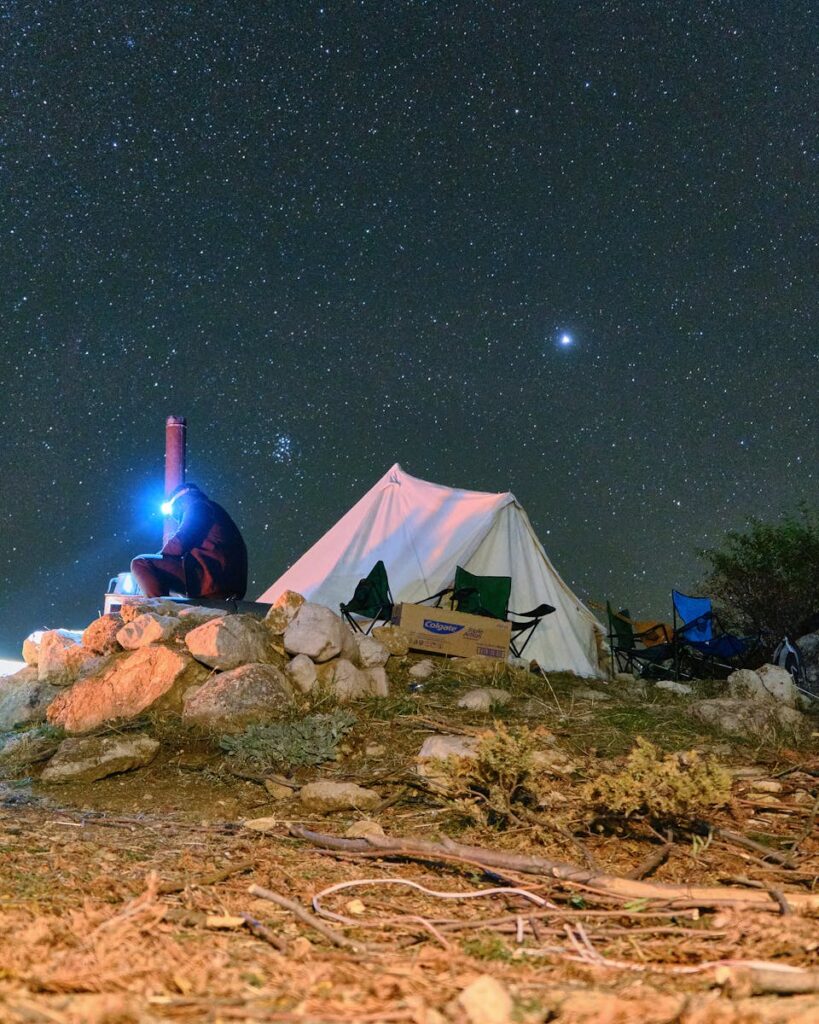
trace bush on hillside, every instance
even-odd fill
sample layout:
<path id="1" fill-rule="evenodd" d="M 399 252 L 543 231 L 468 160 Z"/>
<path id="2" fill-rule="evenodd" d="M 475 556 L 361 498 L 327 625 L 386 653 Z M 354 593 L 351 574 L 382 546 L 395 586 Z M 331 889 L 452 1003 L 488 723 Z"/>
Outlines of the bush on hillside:
<path id="1" fill-rule="evenodd" d="M 819 513 L 804 506 L 795 514 L 790 514 L 774 525 L 752 519 L 746 532 L 729 531 L 721 547 L 702 551 L 702 555 L 711 566 L 703 585 L 704 592 L 710 594 L 721 608 L 730 625 L 744 632 L 763 634 L 767 646 L 774 646 L 786 633 L 796 637 L 813 628 L 811 621 L 819 610 Z"/>

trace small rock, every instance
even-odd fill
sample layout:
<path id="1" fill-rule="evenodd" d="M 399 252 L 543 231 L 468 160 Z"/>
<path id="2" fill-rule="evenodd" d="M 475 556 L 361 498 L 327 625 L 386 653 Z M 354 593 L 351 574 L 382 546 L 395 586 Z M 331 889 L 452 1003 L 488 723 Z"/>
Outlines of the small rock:
<path id="1" fill-rule="evenodd" d="M 192 656 L 204 664 L 223 671 L 231 670 L 245 664 L 274 663 L 281 659 L 272 646 L 271 634 L 259 620 L 250 615 L 236 614 L 205 622 L 186 635 L 185 642 Z"/>
<path id="2" fill-rule="evenodd" d="M 183 605 L 179 607 L 178 616 L 184 626 L 188 626 L 195 627 L 211 620 L 226 617 L 226 609 L 211 608 L 193 605 Z"/>
<path id="3" fill-rule="evenodd" d="M 508 691 L 491 687 L 474 689 L 468 692 L 457 701 L 457 706 L 463 708 L 475 711 L 488 711 L 494 706 L 502 706 L 508 704 L 512 698 Z"/>
<path id="4" fill-rule="evenodd" d="M 246 922 L 244 917 L 229 915 L 207 915 L 205 918 L 205 926 L 209 928 L 220 930 L 235 930 L 244 927 Z"/>
<path id="5" fill-rule="evenodd" d="M 573 696 L 579 699 L 586 700 L 592 702 L 598 702 L 607 701 L 611 699 L 610 695 L 599 690 L 588 688 L 581 688 L 573 691 Z"/>
<path id="6" fill-rule="evenodd" d="M 254 819 L 244 820 L 244 827 L 262 833 L 274 831 L 280 827 L 279 819 L 271 816 Z"/>
<path id="7" fill-rule="evenodd" d="M 385 833 L 381 825 L 376 821 L 369 819 L 364 819 L 354 823 L 347 828 L 344 834 L 345 837 L 355 839 L 360 838 L 379 837 L 383 837 Z"/>
<path id="8" fill-rule="evenodd" d="M 274 664 L 245 664 L 237 668 L 211 676 L 203 685 L 185 697 L 182 715 L 183 721 L 194 723 L 200 727 L 231 734 L 243 731 L 248 725 L 269 722 L 280 717 L 294 696 L 288 677 Z"/>
<path id="9" fill-rule="evenodd" d="M 511 1024 L 512 1019 L 513 1001 L 505 985 L 488 974 L 483 974 L 465 988 L 457 997 L 457 1002 L 465 1013 L 469 1024 Z"/>
<path id="10" fill-rule="evenodd" d="M 386 670 L 383 666 L 379 666 L 362 670 L 370 681 L 370 695 L 378 697 L 389 697 L 389 679 Z"/>
<path id="11" fill-rule="evenodd" d="M 111 654 L 121 649 L 116 635 L 123 625 L 123 619 L 118 615 L 103 615 L 89 624 L 83 632 L 82 637 L 82 646 L 96 654 L 103 655 Z"/>
<path id="12" fill-rule="evenodd" d="M 265 625 L 275 637 L 283 635 L 301 607 L 305 604 L 305 598 L 296 592 L 287 590 L 279 596 L 269 610 L 264 620 Z"/>
<path id="13" fill-rule="evenodd" d="M 750 785 L 750 789 L 756 792 L 761 792 L 771 794 L 780 793 L 783 788 L 782 784 L 774 780 L 768 779 L 759 779 L 751 781 Z"/>
<path id="14" fill-rule="evenodd" d="M 89 738 L 71 737 L 63 741 L 54 756 L 42 772 L 41 781 L 50 783 L 91 782 L 116 774 L 142 767 L 152 761 L 160 747 L 160 743 L 143 732 L 122 735 L 87 737 Z"/>
<path id="15" fill-rule="evenodd" d="M 68 631 L 58 630 L 51 630 L 43 633 L 39 648 L 38 659 L 38 676 L 41 681 L 56 686 L 70 686 L 83 676 L 91 673 L 102 664 L 101 659 L 91 651 L 85 649 Z"/>
<path id="16" fill-rule="evenodd" d="M 276 782 L 270 779 L 265 779 L 263 784 L 265 789 L 272 799 L 278 801 L 289 799 L 294 795 L 294 790 L 290 787 Z"/>
<path id="17" fill-rule="evenodd" d="M 359 669 L 346 659 L 338 658 L 318 666 L 318 680 L 321 685 L 329 689 L 339 701 L 344 702 L 367 696 L 388 696 L 388 685 L 384 668 L 377 668 L 365 670 Z"/>
<path id="18" fill-rule="evenodd" d="M 376 639 L 386 648 L 390 655 L 401 657 L 405 656 L 409 650 L 409 634 L 399 626 L 387 625 L 374 627 L 371 635 Z"/>
<path id="19" fill-rule="evenodd" d="M 386 752 L 386 748 L 381 744 L 367 744 L 365 748 L 365 756 L 375 758 L 383 757 Z"/>
<path id="20" fill-rule="evenodd" d="M 151 613 L 165 616 L 170 615 L 178 615 L 183 605 L 167 598 L 149 598 L 141 596 L 130 598 L 124 598 L 120 609 L 120 614 L 124 622 L 128 623 L 142 614 Z"/>
<path id="21" fill-rule="evenodd" d="M 451 756 L 474 758 L 478 742 L 477 737 L 456 735 L 435 734 L 425 739 L 419 752 L 416 756 L 416 762 L 421 762 L 432 759 L 445 759 Z"/>
<path id="22" fill-rule="evenodd" d="M 175 616 L 165 616 L 149 612 L 135 617 L 121 628 L 116 635 L 116 639 L 121 647 L 127 650 L 135 650 L 153 643 L 157 643 L 170 640 L 180 628 L 181 620 Z"/>
<path id="23" fill-rule="evenodd" d="M 656 688 L 682 695 L 689 695 L 694 692 L 692 687 L 682 683 L 672 680 L 660 680 L 655 683 Z"/>
<path id="24" fill-rule="evenodd" d="M 409 669 L 409 676 L 419 681 L 425 681 L 435 674 L 436 667 L 432 660 L 427 659 L 418 662 Z"/>
<path id="25" fill-rule="evenodd" d="M 347 914 L 355 916 L 363 916 L 366 912 L 366 906 L 360 898 L 354 898 L 345 903 L 345 910 Z"/>
<path id="26" fill-rule="evenodd" d="M 26 665 L 37 667 L 39 656 L 39 651 L 42 633 L 38 631 L 29 635 L 23 642 L 22 649 L 22 656 Z"/>
<path id="27" fill-rule="evenodd" d="M 390 653 L 382 643 L 373 637 L 359 633 L 352 634 L 356 650 L 354 656 L 355 664 L 362 669 L 383 667 L 390 657 Z"/>
<path id="28" fill-rule="evenodd" d="M 290 661 L 285 670 L 288 677 L 296 689 L 305 694 L 310 693 L 317 682 L 317 667 L 307 655 L 300 654 Z"/>
<path id="29" fill-rule="evenodd" d="M 352 783 L 342 783 L 327 781 L 319 781 L 304 786 L 299 792 L 299 800 L 306 810 L 316 813 L 327 813 L 344 810 L 373 810 L 382 802 L 378 793 Z"/>
<path id="30" fill-rule="evenodd" d="M 298 610 L 284 632 L 284 648 L 291 655 L 304 654 L 316 663 L 322 663 L 340 655 L 346 644 L 350 644 L 349 632 L 342 619 L 327 607 L 306 601 Z"/>

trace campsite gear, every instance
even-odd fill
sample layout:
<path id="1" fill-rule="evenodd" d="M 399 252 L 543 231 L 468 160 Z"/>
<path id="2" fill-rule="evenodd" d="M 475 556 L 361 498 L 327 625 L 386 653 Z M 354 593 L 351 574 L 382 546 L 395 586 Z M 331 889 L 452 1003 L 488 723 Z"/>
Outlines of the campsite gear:
<path id="1" fill-rule="evenodd" d="M 801 651 L 796 643 L 786 635 L 775 649 L 771 657 L 772 664 L 785 668 L 790 674 L 795 685 L 800 688 L 805 689 L 807 681 Z"/>
<path id="2" fill-rule="evenodd" d="M 554 606 L 542 604 L 528 612 L 517 612 L 508 610 L 512 582 L 509 576 L 479 576 L 469 572 L 461 566 L 456 566 L 452 595 L 453 605 L 460 612 L 505 620 L 511 615 L 527 621 L 510 620 L 512 638 L 510 642 L 510 649 L 515 657 L 522 658 L 523 652 L 541 619 L 555 611 Z"/>
<path id="3" fill-rule="evenodd" d="M 604 628 L 567 586 L 548 559 L 523 508 L 510 492 L 495 494 L 450 488 L 411 477 L 396 464 L 319 540 L 262 594 L 260 601 L 272 602 L 287 589 L 295 590 L 309 600 L 334 608 L 348 601 L 358 581 L 369 572 L 374 562 L 381 559 L 389 568 L 391 590 L 396 602 L 417 602 L 451 585 L 456 564 L 477 575 L 509 576 L 512 580 L 510 602 L 514 608 L 529 608 L 546 601 L 557 610 L 535 631 L 525 653 L 546 671 L 569 671 L 585 677 L 602 677 L 594 635 L 606 636 Z"/>
<path id="4" fill-rule="evenodd" d="M 670 642 L 656 643 L 657 623 L 651 623 L 647 632 L 652 642 L 646 643 L 646 633 L 635 630 L 636 623 L 631 619 L 628 609 L 622 609 L 618 612 L 613 611 L 608 601 L 606 607 L 609 625 L 609 644 L 618 671 L 629 672 L 642 676 L 660 675 L 667 676 L 668 672 L 660 672 L 658 666 L 663 662 L 670 662 L 674 654 L 673 646 Z"/>
<path id="5" fill-rule="evenodd" d="M 701 674 L 713 674 L 714 670 L 730 671 L 739 666 L 744 658 L 760 639 L 752 636 L 741 637 L 723 630 L 714 612 L 710 598 L 691 597 L 672 589 L 672 600 L 674 619 L 674 638 L 676 662 L 679 676 L 680 654 L 683 649 L 695 657 L 691 668 Z"/>
<path id="6" fill-rule="evenodd" d="M 512 623 L 491 617 L 467 614 L 450 609 L 426 607 L 422 604 L 402 603 L 396 609 L 394 621 L 407 635 L 407 641 L 411 649 L 459 657 L 481 656 L 496 659 L 506 659 L 509 652 Z"/>
<path id="7" fill-rule="evenodd" d="M 392 617 L 394 604 L 388 581 L 387 572 L 383 561 L 379 560 L 367 576 L 359 580 L 351 600 L 346 603 L 339 603 L 342 616 L 354 630 L 368 635 L 377 621 L 389 621 Z M 371 620 L 365 630 L 354 617 L 354 615 Z"/>

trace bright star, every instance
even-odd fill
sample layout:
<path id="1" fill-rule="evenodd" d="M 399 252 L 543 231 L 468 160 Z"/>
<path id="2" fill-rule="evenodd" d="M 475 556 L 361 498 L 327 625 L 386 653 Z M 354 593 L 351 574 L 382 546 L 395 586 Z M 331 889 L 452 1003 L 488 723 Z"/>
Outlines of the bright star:
<path id="1" fill-rule="evenodd" d="M 565 333 L 560 336 L 560 345 L 566 347 L 571 345 L 573 340 L 570 334 Z"/>

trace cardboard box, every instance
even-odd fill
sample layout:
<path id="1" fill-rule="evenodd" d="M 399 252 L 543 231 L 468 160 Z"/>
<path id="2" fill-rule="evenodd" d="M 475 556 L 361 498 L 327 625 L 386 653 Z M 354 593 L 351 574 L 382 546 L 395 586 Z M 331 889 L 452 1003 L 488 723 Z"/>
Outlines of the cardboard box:
<path id="1" fill-rule="evenodd" d="M 409 645 L 413 649 L 461 657 L 482 656 L 505 660 L 508 654 L 511 631 L 511 624 L 507 621 L 466 614 L 447 609 L 404 603 L 396 607 L 393 621 L 409 635 Z"/>

